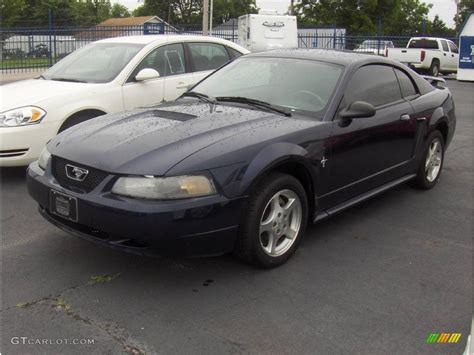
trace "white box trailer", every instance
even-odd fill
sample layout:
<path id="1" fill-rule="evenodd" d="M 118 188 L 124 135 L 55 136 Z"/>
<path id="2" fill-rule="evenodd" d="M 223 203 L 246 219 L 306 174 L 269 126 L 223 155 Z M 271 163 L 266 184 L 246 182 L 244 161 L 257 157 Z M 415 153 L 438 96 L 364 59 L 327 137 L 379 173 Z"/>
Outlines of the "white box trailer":
<path id="1" fill-rule="evenodd" d="M 277 15 L 276 12 L 272 12 L 264 9 L 257 14 L 249 14 L 238 17 L 238 43 L 252 52 L 256 52 L 279 48 L 298 48 L 297 25 L 296 16 Z"/>

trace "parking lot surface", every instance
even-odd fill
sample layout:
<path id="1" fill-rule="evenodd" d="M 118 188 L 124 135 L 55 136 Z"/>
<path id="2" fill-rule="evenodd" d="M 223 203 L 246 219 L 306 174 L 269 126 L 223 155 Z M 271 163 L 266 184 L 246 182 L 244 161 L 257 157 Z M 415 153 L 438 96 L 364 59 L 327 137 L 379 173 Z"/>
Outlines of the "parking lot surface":
<path id="1" fill-rule="evenodd" d="M 272 270 L 259 270 L 241 263 L 230 256 L 196 259 L 152 259 L 125 254 L 96 246 L 70 236 L 44 221 L 27 193 L 24 178 L 26 169 L 2 169 L 2 254 L 2 354 L 46 353 L 79 354 L 153 353 L 162 354 L 230 353 L 243 354 L 353 354 L 462 354 L 472 319 L 473 146 L 474 84 L 448 80 L 456 105 L 458 124 L 454 139 L 446 155 L 445 166 L 438 186 L 429 191 L 415 190 L 405 185 L 310 228 L 298 251 L 287 264 Z M 458 344 L 426 344 L 429 333 L 463 333 Z"/>

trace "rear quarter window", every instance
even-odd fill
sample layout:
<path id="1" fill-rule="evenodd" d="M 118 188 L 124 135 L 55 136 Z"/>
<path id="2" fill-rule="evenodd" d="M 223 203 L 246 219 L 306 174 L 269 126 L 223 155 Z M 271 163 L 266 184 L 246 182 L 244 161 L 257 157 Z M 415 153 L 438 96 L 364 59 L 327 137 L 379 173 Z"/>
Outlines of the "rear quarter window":
<path id="1" fill-rule="evenodd" d="M 418 95 L 418 94 L 417 90 L 409 76 L 404 72 L 398 69 L 395 69 L 395 73 L 397 77 L 400 84 L 401 91 L 404 98 L 412 98 Z"/>

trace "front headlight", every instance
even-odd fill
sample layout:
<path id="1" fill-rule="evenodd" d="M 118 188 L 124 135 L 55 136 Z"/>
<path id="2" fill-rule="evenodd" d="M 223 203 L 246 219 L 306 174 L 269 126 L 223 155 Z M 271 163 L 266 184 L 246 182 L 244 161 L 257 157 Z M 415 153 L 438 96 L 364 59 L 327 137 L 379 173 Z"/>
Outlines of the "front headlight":
<path id="1" fill-rule="evenodd" d="M 22 107 L 6 111 L 0 113 L 0 127 L 11 127 L 22 126 L 40 123 L 43 118 L 45 117 L 46 113 L 44 110 L 38 107 L 30 106 Z"/>
<path id="2" fill-rule="evenodd" d="M 211 195 L 216 193 L 215 187 L 212 181 L 208 177 L 201 175 L 194 176 L 183 176 L 162 178 L 148 177 L 122 177 L 117 180 L 112 189 L 112 192 L 119 195 L 148 199 L 177 199 L 188 198 Z"/>
<path id="3" fill-rule="evenodd" d="M 47 165 L 51 157 L 51 155 L 49 151 L 48 151 L 46 147 L 45 146 L 40 154 L 38 161 L 38 164 L 41 169 L 46 170 Z"/>

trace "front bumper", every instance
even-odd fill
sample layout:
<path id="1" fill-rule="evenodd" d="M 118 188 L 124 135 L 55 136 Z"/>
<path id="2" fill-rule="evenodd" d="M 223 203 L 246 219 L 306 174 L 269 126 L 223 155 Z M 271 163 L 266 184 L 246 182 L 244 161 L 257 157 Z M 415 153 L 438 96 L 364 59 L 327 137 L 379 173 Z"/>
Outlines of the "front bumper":
<path id="1" fill-rule="evenodd" d="M 41 170 L 36 162 L 29 165 L 27 176 L 27 185 L 30 195 L 38 202 L 40 213 L 50 222 L 62 229 L 81 238 L 116 249 L 139 254 L 152 255 L 169 255 L 200 256 L 224 254 L 233 250 L 237 236 L 241 207 L 243 199 L 228 199 L 221 195 L 173 201 L 147 201 L 116 196 L 107 191 L 106 187 L 111 181 L 106 180 L 89 193 L 79 193 L 62 188 L 52 175 Z M 78 204 L 78 218 L 76 223 L 50 213 L 50 193 L 51 189 L 77 198 Z"/>
<path id="2" fill-rule="evenodd" d="M 41 123 L 33 125 L 18 127 L 4 127 L 0 128 L 0 167 L 21 166 L 25 166 L 38 159 L 41 151 L 49 140 L 57 133 L 58 128 L 56 122 L 41 122 Z"/>

